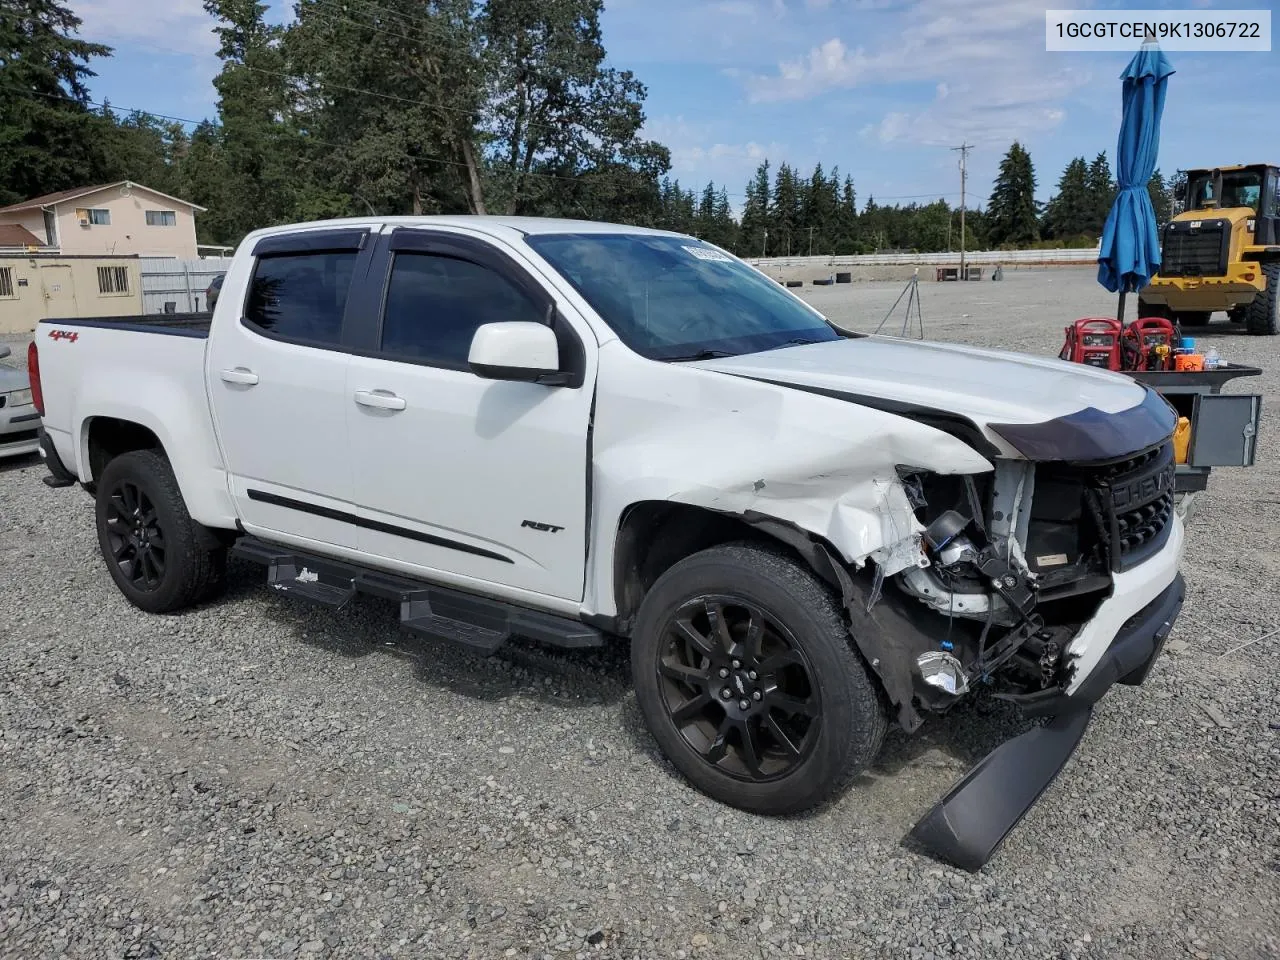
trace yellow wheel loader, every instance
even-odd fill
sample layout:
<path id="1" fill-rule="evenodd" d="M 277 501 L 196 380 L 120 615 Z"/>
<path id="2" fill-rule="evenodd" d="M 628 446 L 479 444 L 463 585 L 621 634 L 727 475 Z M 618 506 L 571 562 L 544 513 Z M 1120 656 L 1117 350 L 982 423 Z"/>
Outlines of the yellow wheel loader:
<path id="1" fill-rule="evenodd" d="M 1139 293 L 1139 316 L 1164 316 L 1190 328 L 1207 324 L 1214 311 L 1225 311 L 1233 323 L 1243 324 L 1251 335 L 1280 335 L 1280 169 L 1272 165 L 1248 165 L 1188 170 L 1185 190 L 1176 197 L 1185 209 L 1166 226 L 1162 241 L 1161 271 Z"/>

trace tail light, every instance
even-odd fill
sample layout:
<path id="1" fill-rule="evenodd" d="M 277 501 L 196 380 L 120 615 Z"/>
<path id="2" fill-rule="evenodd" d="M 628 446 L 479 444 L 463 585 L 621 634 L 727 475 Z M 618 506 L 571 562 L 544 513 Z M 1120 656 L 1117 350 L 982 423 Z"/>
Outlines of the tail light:
<path id="1" fill-rule="evenodd" d="M 40 377 L 39 361 L 36 343 L 34 341 L 29 344 L 27 355 L 29 377 L 33 403 L 42 418 L 45 414 L 45 408 Z"/>

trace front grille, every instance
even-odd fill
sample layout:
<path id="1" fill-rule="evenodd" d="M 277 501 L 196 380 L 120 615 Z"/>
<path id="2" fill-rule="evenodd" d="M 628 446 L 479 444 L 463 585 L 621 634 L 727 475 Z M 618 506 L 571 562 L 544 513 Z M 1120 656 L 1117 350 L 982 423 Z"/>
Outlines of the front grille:
<path id="1" fill-rule="evenodd" d="M 1192 230 L 1189 223 L 1172 223 L 1166 230 L 1159 273 L 1162 277 L 1196 277 L 1225 276 L 1227 268 L 1227 233 L 1224 225 L 1215 221 Z"/>
<path id="2" fill-rule="evenodd" d="M 1139 563 L 1162 546 L 1168 534 L 1174 511 L 1174 494 L 1175 466 L 1171 444 L 1167 443 L 1135 457 L 1097 469 L 1087 483 L 1090 505 L 1098 525 L 1101 541 L 1113 571 L 1121 571 Z"/>

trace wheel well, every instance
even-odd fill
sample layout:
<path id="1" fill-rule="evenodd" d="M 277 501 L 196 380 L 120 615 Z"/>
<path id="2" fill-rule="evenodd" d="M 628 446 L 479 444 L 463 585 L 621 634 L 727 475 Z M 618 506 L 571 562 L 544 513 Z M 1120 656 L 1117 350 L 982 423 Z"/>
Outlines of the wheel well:
<path id="1" fill-rule="evenodd" d="M 95 417 L 90 421 L 88 433 L 88 452 L 91 480 L 96 480 L 111 460 L 124 453 L 135 450 L 154 449 L 163 452 L 162 444 L 150 429 L 133 422 L 111 417 Z"/>
<path id="2" fill-rule="evenodd" d="M 688 505 L 659 501 L 634 504 L 624 515 L 619 527 L 614 554 L 614 591 L 617 609 L 617 622 L 624 632 L 638 610 L 645 595 L 661 575 L 681 560 L 703 550 L 725 543 L 749 541 L 782 547 L 799 561 L 807 563 L 794 547 L 740 517 Z"/>

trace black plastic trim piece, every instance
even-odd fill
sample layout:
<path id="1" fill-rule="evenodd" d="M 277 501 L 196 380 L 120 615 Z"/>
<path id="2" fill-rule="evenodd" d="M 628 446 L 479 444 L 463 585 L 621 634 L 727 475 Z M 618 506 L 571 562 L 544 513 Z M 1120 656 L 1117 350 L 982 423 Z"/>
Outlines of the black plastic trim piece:
<path id="1" fill-rule="evenodd" d="M 368 227 L 333 230 L 307 230 L 264 237 L 255 244 L 252 256 L 257 257 L 328 251 L 335 252 L 352 252 L 361 250 L 372 228 Z"/>
<path id="2" fill-rule="evenodd" d="M 1093 715 L 1089 708 L 1055 718 L 1044 726 L 1036 727 L 1000 745 L 975 765 L 912 829 L 909 836 L 937 858 L 974 873 L 987 862 L 1055 778 L 1077 748 Z"/>
<path id="3" fill-rule="evenodd" d="M 212 314 L 191 314 L 187 315 L 159 315 L 154 318 L 134 315 L 122 316 L 118 318 L 53 318 L 40 321 L 41 325 L 64 327 L 80 327 L 109 329 L 202 339 L 208 339 Z"/>
<path id="4" fill-rule="evenodd" d="M 990 428 L 1010 443 L 1028 460 L 1038 462 L 1067 461 L 1079 464 L 1115 460 L 1169 441 L 1176 425 L 1176 415 L 1166 400 L 1147 386 L 1142 403 L 1118 413 L 1107 413 L 1092 407 L 1045 422 L 1029 424 L 990 424 Z"/>
<path id="5" fill-rule="evenodd" d="M 10 423 L 12 424 L 23 423 L 41 419 L 41 415 L 38 413 L 32 413 L 32 414 L 11 418 Z"/>
<path id="6" fill-rule="evenodd" d="M 512 559 L 498 553 L 456 541 L 358 516 L 353 514 L 249 488 L 247 494 L 250 500 L 307 513 L 370 530 L 474 555 L 510 564 L 515 563 Z"/>
<path id="7" fill-rule="evenodd" d="M 487 379 L 507 381 L 526 382 L 549 386 L 570 386 L 573 374 L 556 370 L 537 370 L 530 368 L 489 365 L 485 364 L 471 363 L 468 368 L 478 376 Z"/>
<path id="8" fill-rule="evenodd" d="M 71 472 L 61 460 L 51 439 L 42 426 L 37 428 L 40 449 L 43 453 L 46 466 L 51 475 L 43 480 L 50 487 L 59 488 L 73 485 L 78 481 L 78 477 Z"/>

